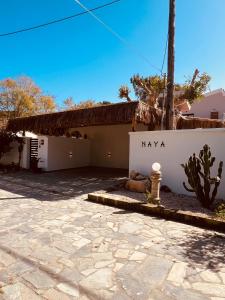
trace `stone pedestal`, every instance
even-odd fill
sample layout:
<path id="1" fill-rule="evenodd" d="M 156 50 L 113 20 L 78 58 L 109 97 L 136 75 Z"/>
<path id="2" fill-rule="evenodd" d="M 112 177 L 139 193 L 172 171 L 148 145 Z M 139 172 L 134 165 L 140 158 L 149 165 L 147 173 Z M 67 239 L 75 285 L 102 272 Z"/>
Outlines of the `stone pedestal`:
<path id="1" fill-rule="evenodd" d="M 156 204 L 160 205 L 160 186 L 161 176 L 161 172 L 159 171 L 152 171 L 151 176 L 150 174 L 151 184 L 151 195 L 152 199 Z"/>

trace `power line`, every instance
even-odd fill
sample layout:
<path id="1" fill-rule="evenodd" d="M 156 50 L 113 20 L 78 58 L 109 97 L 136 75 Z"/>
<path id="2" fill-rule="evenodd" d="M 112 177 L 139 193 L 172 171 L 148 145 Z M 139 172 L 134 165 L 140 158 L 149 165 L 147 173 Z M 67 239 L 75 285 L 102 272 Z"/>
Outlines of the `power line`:
<path id="1" fill-rule="evenodd" d="M 167 35 L 165 47 L 163 58 L 163 60 L 161 70 L 161 75 L 163 75 L 163 71 L 165 63 L 167 51 L 168 45 L 168 35 Z"/>
<path id="2" fill-rule="evenodd" d="M 8 32 L 0 34 L 0 37 L 8 36 L 18 34 L 20 33 L 29 31 L 34 30 L 39 28 L 44 27 L 57 23 L 65 21 L 88 13 L 93 11 L 98 10 L 102 8 L 106 7 L 121 1 L 122 0 L 116 0 L 109 2 L 100 6 L 98 6 L 89 10 L 90 11 L 84 11 L 73 15 L 58 19 L 34 26 L 10 32 Z"/>
<path id="3" fill-rule="evenodd" d="M 25 32 L 34 30 L 39 28 L 46 27 L 50 25 L 58 23 L 74 18 L 78 17 L 85 14 L 90 14 L 101 24 L 119 40 L 128 47 L 134 51 L 132 52 L 137 52 L 135 53 L 144 60 L 153 68 L 162 73 L 162 70 L 164 65 L 166 52 L 165 52 L 163 61 L 163 65 L 161 69 L 151 63 L 148 58 L 141 53 L 140 53 L 138 49 L 128 42 L 114 30 L 109 26 L 93 13 L 93 11 L 98 10 L 103 8 L 114 4 L 121 1 L 122 0 L 115 0 L 91 9 L 89 9 L 83 5 L 80 1 L 76 0 L 74 0 L 78 5 L 82 7 L 85 11 L 69 16 L 51 21 L 37 25 L 30 27 L 10 32 L 2 33 L 1 32 L 0 37 L 11 36 L 9 35 L 14 35 Z"/>
<path id="4" fill-rule="evenodd" d="M 108 25 L 104 22 L 96 15 L 89 9 L 78 0 L 74 0 L 78 5 L 84 9 L 86 13 L 88 13 L 112 34 L 122 43 L 132 50 L 134 52 L 140 57 L 148 63 L 151 67 L 155 69 L 159 72 L 162 70 L 150 62 L 148 58 L 141 53 L 140 53 L 138 49 L 132 45 L 125 39 L 113 29 Z"/>

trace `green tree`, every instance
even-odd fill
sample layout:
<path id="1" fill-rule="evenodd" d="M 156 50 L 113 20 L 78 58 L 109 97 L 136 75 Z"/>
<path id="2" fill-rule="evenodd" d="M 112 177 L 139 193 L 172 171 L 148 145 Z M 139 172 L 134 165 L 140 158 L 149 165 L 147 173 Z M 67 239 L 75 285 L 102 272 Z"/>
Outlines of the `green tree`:
<path id="1" fill-rule="evenodd" d="M 153 76 L 144 77 L 137 74 L 133 76 L 130 80 L 131 83 L 136 96 L 140 100 L 146 102 L 153 107 L 158 107 L 158 101 L 160 97 L 162 97 L 164 90 L 166 94 L 165 88 L 167 85 L 167 79 L 162 76 L 157 75 Z M 208 87 L 211 77 L 206 73 L 200 74 L 196 69 L 192 78 L 188 78 L 184 84 L 175 83 L 175 106 L 182 102 L 184 99 L 189 101 L 191 105 L 195 101 L 201 98 L 206 91 Z M 130 97 L 129 96 L 130 91 L 128 87 L 123 85 L 119 90 L 119 98 L 125 98 L 129 101 Z"/>
<path id="2" fill-rule="evenodd" d="M 130 80 L 133 86 L 133 87 L 135 94 L 140 100 L 148 102 L 151 106 L 153 106 L 157 105 L 157 100 L 159 96 L 163 91 L 165 86 L 165 82 L 163 77 L 156 75 L 154 76 L 142 77 L 137 74 L 133 76 Z"/>
<path id="3" fill-rule="evenodd" d="M 181 86 L 182 90 L 184 90 L 184 94 L 182 96 L 181 94 L 181 99 L 187 99 L 190 103 L 191 104 L 200 99 L 207 90 L 208 88 L 209 83 L 211 79 L 211 77 L 206 73 L 199 74 L 198 70 L 195 71 L 197 71 L 192 79 L 191 78 L 187 79 L 187 80 L 183 86 Z"/>

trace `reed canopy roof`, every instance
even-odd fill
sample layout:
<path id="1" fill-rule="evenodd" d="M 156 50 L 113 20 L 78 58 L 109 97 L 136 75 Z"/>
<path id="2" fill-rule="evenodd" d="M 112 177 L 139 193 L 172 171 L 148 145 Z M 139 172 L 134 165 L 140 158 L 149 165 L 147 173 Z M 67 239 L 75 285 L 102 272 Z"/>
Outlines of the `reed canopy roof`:
<path id="1" fill-rule="evenodd" d="M 37 134 L 50 135 L 62 135 L 66 133 L 68 129 L 86 126 L 106 125 L 127 124 L 131 123 L 135 117 L 136 111 L 139 105 L 139 101 L 133 101 L 131 102 L 125 102 L 113 104 L 98 106 L 93 107 L 89 108 L 78 109 L 54 113 L 33 116 L 13 119 L 9 120 L 7 130 L 14 132 L 25 131 L 29 131 Z"/>
<path id="2" fill-rule="evenodd" d="M 60 136 L 68 134 L 69 129 L 87 126 L 127 124 L 131 124 L 134 130 L 137 123 L 142 123 L 148 126 L 148 130 L 161 130 L 163 126 L 165 129 L 165 116 L 161 109 L 154 108 L 141 101 L 132 101 L 130 102 L 125 102 L 107 105 L 95 106 L 95 107 L 71 110 L 55 113 L 39 115 L 27 117 L 12 119 L 9 120 L 6 129 L 11 132 L 28 131 L 32 132 L 36 134 Z M 174 122 L 176 129 L 214 128 L 224 128 L 225 124 L 223 120 L 216 120 L 181 116 L 180 114 L 174 116 Z"/>
<path id="3" fill-rule="evenodd" d="M 225 124 L 223 120 L 216 119 L 212 119 L 195 117 L 182 117 L 182 116 L 177 120 L 176 129 L 185 129 L 208 128 L 225 128 Z"/>

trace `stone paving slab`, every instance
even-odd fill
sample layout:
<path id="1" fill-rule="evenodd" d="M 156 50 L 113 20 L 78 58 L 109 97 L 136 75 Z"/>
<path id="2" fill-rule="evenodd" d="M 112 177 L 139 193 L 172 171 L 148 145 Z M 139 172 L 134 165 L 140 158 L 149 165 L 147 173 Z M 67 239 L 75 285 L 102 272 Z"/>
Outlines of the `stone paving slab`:
<path id="1" fill-rule="evenodd" d="M 21 182 L 0 176 L 0 299 L 8 300 L 15 299 L 66 299 L 124 299 L 159 300 L 163 299 L 218 300 L 225 299 L 225 235 L 223 234 L 161 219 L 85 201 L 88 192 L 96 186 L 96 181 L 86 188 L 84 176 L 83 185 L 79 195 L 65 197 L 62 193 L 54 194 L 48 191 L 40 189 L 40 177 L 36 186 L 34 178 L 28 183 L 28 178 L 19 178 Z M 98 186 L 104 189 L 108 182 L 100 179 Z M 47 184 L 51 185 L 57 185 L 52 175 Z M 71 177 L 71 185 L 76 181 L 76 176 Z M 32 188 L 27 188 L 27 184 L 32 184 Z M 61 179 L 58 173 L 57 182 Z"/>

